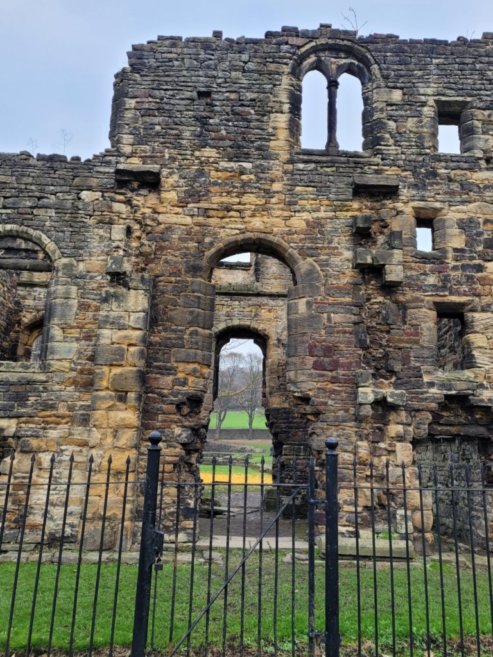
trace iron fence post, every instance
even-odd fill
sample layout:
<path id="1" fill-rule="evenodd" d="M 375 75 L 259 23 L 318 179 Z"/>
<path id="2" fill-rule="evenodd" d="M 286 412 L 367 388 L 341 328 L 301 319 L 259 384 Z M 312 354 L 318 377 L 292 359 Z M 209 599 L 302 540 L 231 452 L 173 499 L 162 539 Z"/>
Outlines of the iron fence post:
<path id="1" fill-rule="evenodd" d="M 161 433 L 153 430 L 149 436 L 150 445 L 148 451 L 143 510 L 141 538 L 135 604 L 134 621 L 131 657 L 144 657 L 147 637 L 150 602 L 152 571 L 152 566 L 160 550 L 159 545 L 159 538 L 155 530 L 158 486 Z"/>
<path id="2" fill-rule="evenodd" d="M 325 657 L 339 657 L 339 647 L 340 643 L 339 626 L 338 579 L 338 508 L 337 449 L 338 443 L 337 439 L 331 437 L 326 440 L 326 474 L 325 527 Z"/>

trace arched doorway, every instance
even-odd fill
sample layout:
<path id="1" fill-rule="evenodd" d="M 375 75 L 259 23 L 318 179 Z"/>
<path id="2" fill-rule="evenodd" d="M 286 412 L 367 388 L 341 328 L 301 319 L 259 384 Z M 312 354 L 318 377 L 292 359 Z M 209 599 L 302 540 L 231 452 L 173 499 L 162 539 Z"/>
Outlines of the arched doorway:
<path id="1" fill-rule="evenodd" d="M 291 297 L 296 297 L 297 282 L 306 270 L 306 266 L 289 247 L 270 238 L 257 237 L 253 239 L 232 240 L 215 252 L 215 263 L 211 261 L 210 279 L 214 287 L 215 297 L 213 331 L 214 337 L 214 369 L 212 377 L 212 397 L 217 403 L 220 366 L 220 355 L 224 346 L 232 339 L 253 340 L 258 346 L 262 354 L 262 399 L 268 426 L 271 432 L 272 478 L 288 482 L 306 475 L 307 459 L 310 453 L 307 426 L 307 413 L 300 412 L 310 399 L 297 391 L 288 381 L 289 372 L 296 374 L 295 358 L 289 356 L 289 346 L 288 316 L 293 304 Z M 295 331 L 291 326 L 291 341 L 296 339 Z M 291 351 L 296 355 L 296 351 L 291 344 Z"/>

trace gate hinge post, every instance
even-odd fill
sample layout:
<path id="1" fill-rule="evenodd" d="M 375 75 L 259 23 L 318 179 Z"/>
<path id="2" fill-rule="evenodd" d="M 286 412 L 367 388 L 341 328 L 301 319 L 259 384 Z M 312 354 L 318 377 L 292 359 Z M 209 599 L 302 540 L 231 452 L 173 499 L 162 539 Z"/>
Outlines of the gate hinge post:
<path id="1" fill-rule="evenodd" d="M 150 445 L 147 450 L 148 454 L 143 507 L 141 538 L 135 602 L 135 607 L 131 657 L 144 657 L 147 637 L 150 602 L 152 567 L 162 552 L 164 537 L 163 533 L 155 529 L 156 521 L 157 497 L 158 487 L 161 433 L 153 430 L 149 436 Z"/>

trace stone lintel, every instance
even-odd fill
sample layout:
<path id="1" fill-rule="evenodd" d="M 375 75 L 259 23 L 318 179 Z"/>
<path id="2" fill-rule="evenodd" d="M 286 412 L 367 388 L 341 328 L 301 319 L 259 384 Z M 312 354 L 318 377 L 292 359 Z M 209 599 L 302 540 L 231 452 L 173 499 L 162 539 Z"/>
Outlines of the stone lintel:
<path id="1" fill-rule="evenodd" d="M 379 194 L 383 193 L 388 194 L 396 194 L 399 189 L 399 180 L 396 176 L 372 174 L 355 174 L 353 177 L 353 194 L 359 194 L 363 193 L 372 194 Z"/>
<path id="2" fill-rule="evenodd" d="M 121 183 L 130 182 L 138 182 L 157 187 L 160 182 L 160 174 L 161 170 L 158 165 L 148 165 L 126 164 L 118 164 L 115 170 L 115 177 L 117 181 Z"/>

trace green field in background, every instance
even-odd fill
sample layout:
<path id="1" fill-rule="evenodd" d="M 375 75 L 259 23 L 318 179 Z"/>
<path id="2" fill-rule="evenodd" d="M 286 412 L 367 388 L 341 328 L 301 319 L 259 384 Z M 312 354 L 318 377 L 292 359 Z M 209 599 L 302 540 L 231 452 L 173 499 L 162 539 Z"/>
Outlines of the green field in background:
<path id="1" fill-rule="evenodd" d="M 229 429 L 248 430 L 248 416 L 245 411 L 237 410 L 230 410 L 227 414 L 221 428 L 224 429 Z M 256 413 L 253 424 L 253 429 L 267 429 L 266 424 L 265 415 L 263 410 Z M 217 414 L 213 412 L 210 420 L 209 429 L 215 429 L 217 422 Z"/>

